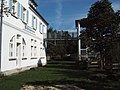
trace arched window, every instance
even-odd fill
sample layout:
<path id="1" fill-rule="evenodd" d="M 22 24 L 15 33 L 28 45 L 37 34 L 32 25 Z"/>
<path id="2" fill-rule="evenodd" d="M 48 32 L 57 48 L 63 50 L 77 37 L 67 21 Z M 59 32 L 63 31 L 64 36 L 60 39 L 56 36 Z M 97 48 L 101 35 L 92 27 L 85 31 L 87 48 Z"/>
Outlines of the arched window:
<path id="1" fill-rule="evenodd" d="M 15 35 L 10 39 L 9 46 L 9 57 L 14 57 L 15 55 Z"/>
<path id="2" fill-rule="evenodd" d="M 12 59 L 16 58 L 20 58 L 19 57 L 23 59 L 26 59 L 26 44 L 25 40 L 21 35 L 17 34 L 18 35 L 15 35 L 10 39 L 9 44 L 9 54 L 10 60 L 12 57 Z"/>

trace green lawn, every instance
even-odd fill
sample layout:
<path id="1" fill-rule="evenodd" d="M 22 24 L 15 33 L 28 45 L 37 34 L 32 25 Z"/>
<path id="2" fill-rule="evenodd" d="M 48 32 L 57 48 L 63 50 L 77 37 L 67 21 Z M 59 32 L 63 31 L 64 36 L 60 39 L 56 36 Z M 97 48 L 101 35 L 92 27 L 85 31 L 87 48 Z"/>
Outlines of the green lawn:
<path id="1" fill-rule="evenodd" d="M 77 68 L 76 67 L 74 62 L 72 61 L 51 61 L 53 62 L 49 62 L 47 66 L 43 67 L 41 67 L 27 71 L 17 74 L 10 76 L 0 78 L 0 90 L 20 90 L 21 87 L 26 84 L 35 85 L 46 85 L 63 84 L 72 84 L 84 89 L 89 90 L 120 90 L 120 80 L 119 81 L 117 77 L 116 79 L 112 79 L 112 77 L 107 78 L 102 76 L 104 75 L 100 72 L 93 71 L 87 70 L 81 70 Z M 98 75 L 100 76 L 97 76 Z M 120 79 L 120 77 L 119 78 Z"/>

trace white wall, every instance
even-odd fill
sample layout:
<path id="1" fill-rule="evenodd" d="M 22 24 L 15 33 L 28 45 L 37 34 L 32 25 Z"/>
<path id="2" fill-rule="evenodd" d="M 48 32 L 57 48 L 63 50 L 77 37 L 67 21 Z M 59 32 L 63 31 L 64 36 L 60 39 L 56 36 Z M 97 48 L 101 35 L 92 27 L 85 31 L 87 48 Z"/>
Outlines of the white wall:
<path id="1" fill-rule="evenodd" d="M 27 10 L 28 8 L 29 14 L 29 20 L 28 27 L 29 25 L 32 29 L 31 25 L 32 21 L 32 15 L 34 15 L 38 20 L 38 28 L 32 32 L 28 30 L 25 29 L 25 25 L 20 19 L 13 17 L 10 13 L 8 17 L 4 14 L 3 20 L 3 24 L 2 41 L 2 54 L 1 59 L 2 57 L 1 62 L 1 69 L 2 73 L 4 71 L 11 70 L 15 69 L 29 66 L 33 65 L 37 65 L 38 62 L 41 57 L 45 57 L 43 61 L 46 65 L 46 54 L 45 49 L 40 50 L 42 49 L 39 48 L 44 48 L 43 43 L 43 34 L 39 32 L 39 22 L 43 23 L 43 24 L 45 27 L 45 32 L 43 33 L 47 33 L 47 25 L 38 17 L 32 12 L 31 11 L 28 6 L 29 6 L 28 4 L 28 0 L 18 0 Z M 26 58 L 28 59 L 24 60 L 21 59 L 21 63 L 19 67 L 17 66 L 16 65 L 17 62 L 17 57 L 13 57 L 16 58 L 15 60 L 11 60 L 10 62 L 9 51 L 9 43 L 11 38 L 15 35 L 17 35 L 18 34 L 25 39 L 26 44 L 27 48 L 26 46 Z M 37 50 L 37 54 L 35 59 L 31 59 L 31 39 L 33 39 L 37 41 L 36 44 Z M 22 48 L 21 51 L 22 53 Z"/>

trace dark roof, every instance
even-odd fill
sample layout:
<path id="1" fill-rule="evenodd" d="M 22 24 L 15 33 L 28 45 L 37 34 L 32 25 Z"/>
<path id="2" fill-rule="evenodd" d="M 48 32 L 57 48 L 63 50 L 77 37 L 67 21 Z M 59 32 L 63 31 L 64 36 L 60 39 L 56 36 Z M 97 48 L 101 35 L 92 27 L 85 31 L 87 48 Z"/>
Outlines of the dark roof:
<path id="1" fill-rule="evenodd" d="M 38 6 L 36 2 L 34 1 L 36 0 L 31 0 L 29 1 L 33 2 L 36 7 Z"/>

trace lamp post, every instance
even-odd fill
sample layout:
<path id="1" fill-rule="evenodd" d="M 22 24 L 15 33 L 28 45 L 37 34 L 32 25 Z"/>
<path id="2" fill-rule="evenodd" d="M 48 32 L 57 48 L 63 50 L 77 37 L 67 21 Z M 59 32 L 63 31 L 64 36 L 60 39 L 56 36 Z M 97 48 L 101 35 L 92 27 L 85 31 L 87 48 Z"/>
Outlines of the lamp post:
<path id="1" fill-rule="evenodd" d="M 0 69 L 1 69 L 1 56 L 2 44 L 2 28 L 3 16 L 3 0 L 1 0 L 1 5 L 0 9 L 1 7 L 0 18 Z M 1 70 L 0 70 L 0 71 L 1 71 Z"/>

